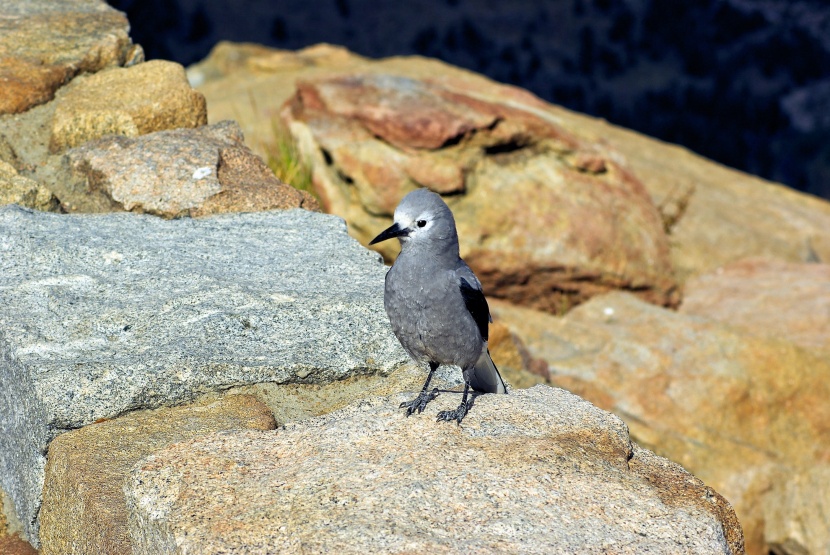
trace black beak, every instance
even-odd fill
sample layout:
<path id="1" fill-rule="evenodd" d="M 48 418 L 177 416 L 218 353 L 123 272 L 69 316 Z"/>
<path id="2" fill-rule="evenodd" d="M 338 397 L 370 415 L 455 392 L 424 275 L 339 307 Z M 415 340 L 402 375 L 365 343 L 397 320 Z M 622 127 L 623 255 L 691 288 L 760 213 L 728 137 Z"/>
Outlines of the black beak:
<path id="1" fill-rule="evenodd" d="M 408 229 L 399 227 L 398 223 L 394 223 L 394 224 L 382 232 L 368 244 L 371 245 L 396 237 L 404 236 L 408 234 Z"/>

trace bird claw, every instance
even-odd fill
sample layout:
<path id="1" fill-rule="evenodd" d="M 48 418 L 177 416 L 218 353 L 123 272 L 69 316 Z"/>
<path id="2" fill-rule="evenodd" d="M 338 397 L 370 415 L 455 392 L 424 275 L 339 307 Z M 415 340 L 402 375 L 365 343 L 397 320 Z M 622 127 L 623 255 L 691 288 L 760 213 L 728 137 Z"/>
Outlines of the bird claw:
<path id="1" fill-rule="evenodd" d="M 438 413 L 436 421 L 449 421 L 456 420 L 459 425 L 468 412 L 471 405 L 470 401 L 463 401 L 455 410 L 447 411 L 441 411 Z"/>
<path id="2" fill-rule="evenodd" d="M 416 398 L 411 401 L 401 403 L 399 408 L 407 408 L 406 416 L 409 416 L 416 412 L 421 413 L 429 402 L 438 396 L 438 388 L 434 388 L 430 391 L 422 391 Z"/>

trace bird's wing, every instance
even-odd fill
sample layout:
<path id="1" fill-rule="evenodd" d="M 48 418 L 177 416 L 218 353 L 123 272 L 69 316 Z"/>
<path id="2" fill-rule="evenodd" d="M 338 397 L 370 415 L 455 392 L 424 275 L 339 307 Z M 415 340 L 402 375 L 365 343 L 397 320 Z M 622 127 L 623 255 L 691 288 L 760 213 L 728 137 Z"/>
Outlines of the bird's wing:
<path id="1" fill-rule="evenodd" d="M 476 323 L 482 337 L 487 342 L 489 333 L 489 324 L 492 320 L 490 315 L 489 308 L 480 283 L 472 271 L 463 261 L 456 271 L 458 278 L 459 288 L 466 307 Z"/>

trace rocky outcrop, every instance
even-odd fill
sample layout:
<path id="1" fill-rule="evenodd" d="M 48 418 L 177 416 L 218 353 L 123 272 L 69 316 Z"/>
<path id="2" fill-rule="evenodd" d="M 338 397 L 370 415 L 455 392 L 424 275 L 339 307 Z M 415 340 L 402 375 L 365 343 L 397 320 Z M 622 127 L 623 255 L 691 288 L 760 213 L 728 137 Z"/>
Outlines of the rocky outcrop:
<path id="1" fill-rule="evenodd" d="M 825 501 L 821 495 L 805 495 L 802 485 L 815 467 L 830 458 L 830 436 L 826 423 L 830 418 L 830 381 L 830 361 L 825 353 L 804 350 L 784 340 L 761 337 L 697 316 L 684 315 L 647 304 L 629 295 L 618 293 L 595 298 L 561 318 L 500 303 L 494 306 L 495 316 L 521 338 L 531 357 L 546 364 L 551 381 L 624 418 L 635 441 L 679 463 L 724 495 L 733 504 L 745 531 L 749 553 L 768 552 L 771 545 L 783 545 L 782 530 L 797 530 L 810 541 L 782 553 L 811 552 L 829 523 L 821 514 Z M 798 500 L 798 510 L 787 511 L 787 518 L 770 525 L 768 517 L 784 515 L 781 499 Z M 785 538 L 795 545 L 804 538 L 792 535 Z"/>
<path id="2" fill-rule="evenodd" d="M 279 181 L 268 166 L 245 146 L 241 132 L 229 122 L 206 128 L 207 116 L 204 96 L 189 85 L 183 67 L 160 59 L 144 63 L 140 48 L 131 44 L 123 15 L 99 0 L 75 0 L 58 4 L 38 0 L 24 5 L 0 1 L 0 29 L 10 33 L 0 33 L 0 79 L 7 83 L 0 105 L 0 177 L 0 205 L 14 203 L 42 210 L 61 212 L 105 212 L 129 210 L 171 217 L 303 207 L 317 211 L 316 199 Z"/>
<path id="3" fill-rule="evenodd" d="M 148 134 L 138 137 L 109 136 L 68 151 L 63 160 L 66 177 L 60 190 L 63 205 L 71 212 L 126 211 L 152 214 L 167 218 L 186 216 L 205 216 L 213 213 L 262 211 L 274 209 L 303 208 L 319 210 L 316 200 L 307 193 L 299 191 L 277 179 L 263 161 L 246 147 L 240 129 L 234 122 L 227 121 L 195 129 L 179 129 Z"/>
<path id="4" fill-rule="evenodd" d="M 469 89 L 458 83 L 415 79 L 389 74 L 353 75 L 299 82 L 297 92 L 283 112 L 284 121 L 313 167 L 313 182 L 325 210 L 346 217 L 353 235 L 365 244 L 390 222 L 395 207 L 405 193 L 419 186 L 453 196 L 448 199 L 458 224 L 462 255 L 476 272 L 489 295 L 559 313 L 601 292 L 616 288 L 631 290 L 656 303 L 673 306 L 678 299 L 671 273 L 667 240 L 657 211 L 641 183 L 608 152 L 595 145 L 585 144 L 532 105 L 493 96 L 491 89 Z M 386 258 L 392 258 L 398 245 L 382 246 Z"/>
<path id="5" fill-rule="evenodd" d="M 56 90 L 79 73 L 93 73 L 107 67 L 132 65 L 143 60 L 143 52 L 139 46 L 133 45 L 128 34 L 129 24 L 124 14 L 111 8 L 99 0 L 70 0 L 58 2 L 47 0 L 31 0 L 24 2 L 3 2 L 0 7 L 0 80 L 3 84 L 3 93 L 0 97 L 0 114 L 20 113 L 52 99 Z"/>
<path id="6" fill-rule="evenodd" d="M 274 138 L 274 121 L 279 107 L 296 93 L 296 82 L 354 74 L 383 73 L 481 91 L 509 106 L 518 103 L 531 108 L 590 147 L 623 155 L 613 162 L 624 160 L 625 166 L 644 185 L 668 229 L 671 264 L 680 283 L 695 275 L 750 256 L 770 256 L 793 262 L 830 259 L 830 240 L 825 230 L 830 229 L 830 205 L 821 200 L 716 164 L 686 150 L 544 102 L 514 87 L 500 85 L 478 75 L 430 58 L 408 57 L 369 60 L 335 47 L 320 45 L 296 52 L 281 51 L 255 46 L 220 43 L 206 60 L 188 69 L 188 75 L 206 97 L 212 118 L 237 118 L 255 151 L 262 155 Z M 529 203 L 523 216 L 530 217 L 535 206 Z M 556 214 L 566 211 L 553 205 L 549 209 Z"/>
<path id="7" fill-rule="evenodd" d="M 248 395 L 230 395 L 218 400 L 205 401 L 186 406 L 134 412 L 122 417 L 93 424 L 62 434 L 50 443 L 46 467 L 42 506 L 40 512 L 41 555 L 57 555 L 82 554 L 133 555 L 132 545 L 127 528 L 127 515 L 123 489 L 132 466 L 140 460 L 172 443 L 189 440 L 209 433 L 224 430 L 269 430 L 275 427 L 273 416 L 266 406 Z"/>
<path id="8" fill-rule="evenodd" d="M 134 544 L 141 553 L 331 552 L 344 553 L 422 552 L 427 553 L 546 553 L 557 552 L 742 553 L 742 534 L 730 506 L 719 495 L 674 464 L 630 443 L 627 429 L 619 419 L 562 390 L 539 386 L 507 395 L 483 395 L 461 427 L 434 422 L 437 409 L 453 407 L 457 400 L 441 396 L 420 415 L 406 419 L 396 407 L 403 397 L 370 398 L 320 418 L 296 423 L 274 432 L 230 432 L 211 435 L 163 449 L 137 464 L 125 489 Z"/>
<path id="9" fill-rule="evenodd" d="M 408 360 L 392 334 L 382 305 L 383 267 L 377 254 L 364 249 L 348 236 L 340 219 L 302 210 L 170 221 L 128 214 L 96 216 L 63 216 L 8 207 L 0 209 L 0 234 L 4 256 L 0 257 L 0 446 L 0 484 L 13 501 L 29 539 L 37 539 L 37 513 L 43 481 L 46 445 L 60 432 L 134 410 L 184 402 L 203 392 L 263 382 L 325 383 L 359 374 L 388 373 Z"/>

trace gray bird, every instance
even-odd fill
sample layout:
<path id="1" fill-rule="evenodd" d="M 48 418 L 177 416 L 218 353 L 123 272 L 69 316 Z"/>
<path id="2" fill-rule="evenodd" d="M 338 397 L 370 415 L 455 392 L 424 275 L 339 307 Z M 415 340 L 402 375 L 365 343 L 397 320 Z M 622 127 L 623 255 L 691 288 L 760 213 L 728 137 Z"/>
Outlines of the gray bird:
<path id="1" fill-rule="evenodd" d="M 461 405 L 455 410 L 438 412 L 438 420 L 461 422 L 472 405 L 472 397 L 468 403 L 469 390 L 485 393 L 507 393 L 505 385 L 488 352 L 489 308 L 478 279 L 466 263 L 460 258 L 457 233 L 453 214 L 439 195 L 425 189 L 418 189 L 406 195 L 395 210 L 394 224 L 372 240 L 371 245 L 394 237 L 399 239 L 402 251 L 385 277 L 384 304 L 394 333 L 411 358 L 418 363 L 429 365 L 429 374 L 419 395 L 411 401 L 402 403 L 401 408 L 406 407 L 407 416 L 422 412 L 429 401 L 437 397 L 438 389 L 427 390 L 435 370 L 442 364 L 460 366 L 465 384 Z"/>

